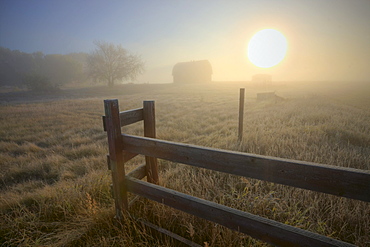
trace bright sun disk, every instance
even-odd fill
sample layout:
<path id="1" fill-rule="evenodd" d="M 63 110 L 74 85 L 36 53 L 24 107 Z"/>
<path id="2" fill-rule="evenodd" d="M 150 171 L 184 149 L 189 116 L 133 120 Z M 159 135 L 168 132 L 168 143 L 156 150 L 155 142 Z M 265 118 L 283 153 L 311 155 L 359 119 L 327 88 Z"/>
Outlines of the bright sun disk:
<path id="1" fill-rule="evenodd" d="M 284 35 L 278 31 L 273 29 L 265 29 L 258 32 L 253 36 L 249 42 L 248 47 L 248 59 L 255 65 L 262 68 L 269 68 L 274 66 L 281 62 L 284 58 L 287 50 L 287 41 Z"/>

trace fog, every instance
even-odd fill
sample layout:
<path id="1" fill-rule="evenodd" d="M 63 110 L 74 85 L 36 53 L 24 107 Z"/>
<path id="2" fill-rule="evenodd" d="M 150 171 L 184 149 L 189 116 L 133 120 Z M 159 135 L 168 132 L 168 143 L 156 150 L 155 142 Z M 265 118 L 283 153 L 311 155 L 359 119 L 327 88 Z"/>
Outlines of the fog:
<path id="1" fill-rule="evenodd" d="M 0 46 L 12 50 L 18 50 L 28 53 L 40 51 L 46 54 L 66 54 L 74 52 L 90 53 L 94 48 L 93 41 L 100 40 L 121 45 L 126 49 L 141 56 L 145 64 L 145 72 L 134 81 L 134 83 L 171 83 L 173 79 L 171 73 L 173 67 L 176 63 L 198 60 L 209 60 L 213 69 L 213 81 L 248 81 L 256 74 L 271 74 L 274 81 L 367 81 L 369 76 L 368 67 L 370 63 L 370 2 L 365 0 L 351 1 L 342 0 L 336 1 L 273 1 L 265 0 L 256 2 L 245 1 L 221 2 L 196 1 L 156 2 L 137 1 L 133 2 L 108 2 L 99 1 L 88 4 L 81 2 L 46 2 L 2 1 L 0 11 Z M 265 28 L 277 29 L 287 38 L 288 48 L 285 58 L 276 66 L 265 69 L 253 65 L 247 58 L 247 45 L 253 34 Z"/>

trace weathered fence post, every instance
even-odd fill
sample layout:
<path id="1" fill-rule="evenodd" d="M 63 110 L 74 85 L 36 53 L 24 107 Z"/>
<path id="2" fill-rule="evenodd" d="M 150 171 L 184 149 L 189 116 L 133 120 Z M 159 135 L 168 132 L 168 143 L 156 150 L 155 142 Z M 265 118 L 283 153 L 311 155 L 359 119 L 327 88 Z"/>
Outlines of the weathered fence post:
<path id="1" fill-rule="evenodd" d="M 125 175 L 123 154 L 123 150 L 121 130 L 118 101 L 117 98 L 113 100 L 104 100 L 105 114 L 105 126 L 107 131 L 109 151 L 109 166 L 112 172 L 113 190 L 115 202 L 116 215 L 117 219 L 122 220 L 123 212 L 128 209 L 127 192 L 125 182 Z"/>
<path id="2" fill-rule="evenodd" d="M 240 88 L 240 92 L 239 107 L 239 121 L 238 138 L 239 143 L 242 140 L 243 136 L 243 128 L 244 110 L 244 102 L 245 88 Z"/>
<path id="3" fill-rule="evenodd" d="M 156 138 L 155 114 L 155 106 L 154 101 L 144 101 L 143 104 L 143 108 L 144 130 L 144 135 L 145 137 Z M 159 182 L 158 169 L 157 158 L 146 156 L 145 155 L 146 165 L 147 181 L 151 183 L 158 184 Z"/>

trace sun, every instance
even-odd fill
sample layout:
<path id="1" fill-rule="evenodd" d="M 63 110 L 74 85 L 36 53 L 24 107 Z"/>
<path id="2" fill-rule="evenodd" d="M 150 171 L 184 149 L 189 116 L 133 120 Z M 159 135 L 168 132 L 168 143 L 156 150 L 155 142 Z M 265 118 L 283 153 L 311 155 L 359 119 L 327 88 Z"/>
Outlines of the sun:
<path id="1" fill-rule="evenodd" d="M 272 29 L 265 29 L 258 32 L 253 36 L 249 42 L 248 47 L 248 59 L 255 65 L 262 68 L 269 68 L 274 66 L 280 63 L 284 58 L 286 54 L 287 50 L 287 41 L 284 35 L 280 32 L 276 30 Z"/>

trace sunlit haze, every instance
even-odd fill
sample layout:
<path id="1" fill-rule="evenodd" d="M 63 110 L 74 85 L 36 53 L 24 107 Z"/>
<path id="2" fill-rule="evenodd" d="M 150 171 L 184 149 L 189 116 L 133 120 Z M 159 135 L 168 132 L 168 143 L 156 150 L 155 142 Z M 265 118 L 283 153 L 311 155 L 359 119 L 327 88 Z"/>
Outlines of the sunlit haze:
<path id="1" fill-rule="evenodd" d="M 99 40 L 121 45 L 132 53 L 140 55 L 145 63 L 145 73 L 138 77 L 134 83 L 172 83 L 171 70 L 176 63 L 197 60 L 209 60 L 213 70 L 212 81 L 249 81 L 253 75 L 263 73 L 272 75 L 274 81 L 340 81 L 369 80 L 370 50 L 370 0 L 347 1 L 343 0 L 313 1 L 189 1 L 182 0 L 176 1 L 83 1 L 1 0 L 0 5 L 0 46 L 29 53 L 40 51 L 46 54 L 65 54 L 75 52 L 90 52 L 95 48 L 93 42 Z M 258 50 L 251 51 L 248 59 L 247 51 L 249 42 L 256 33 L 265 29 L 273 29 L 282 33 L 288 42 L 287 53 L 283 52 L 282 48 L 274 49 L 278 57 L 262 65 L 256 62 Z"/>

